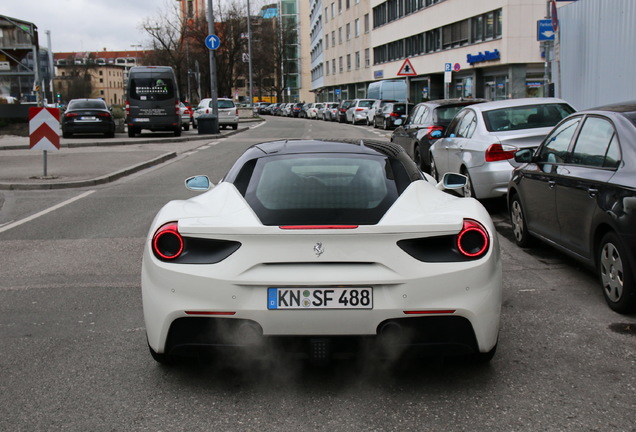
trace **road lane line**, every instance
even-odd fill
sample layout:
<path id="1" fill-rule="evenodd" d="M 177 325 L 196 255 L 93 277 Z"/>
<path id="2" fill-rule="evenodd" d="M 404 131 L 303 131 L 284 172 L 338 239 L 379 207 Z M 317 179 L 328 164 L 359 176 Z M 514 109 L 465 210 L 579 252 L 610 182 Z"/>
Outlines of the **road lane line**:
<path id="1" fill-rule="evenodd" d="M 60 208 L 72 203 L 85 197 L 95 192 L 95 190 L 89 190 L 77 196 L 60 203 L 49 208 L 41 211 L 23 219 L 13 222 L 4 226 L 0 227 L 0 233 L 4 232 L 35 219 L 52 212 Z"/>

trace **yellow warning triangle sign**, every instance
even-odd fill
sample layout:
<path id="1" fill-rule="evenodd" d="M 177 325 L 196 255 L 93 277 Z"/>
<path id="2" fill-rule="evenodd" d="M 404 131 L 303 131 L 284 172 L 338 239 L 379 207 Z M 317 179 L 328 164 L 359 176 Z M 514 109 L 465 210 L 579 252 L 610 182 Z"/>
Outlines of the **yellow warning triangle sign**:
<path id="1" fill-rule="evenodd" d="M 399 76 L 416 76 L 417 74 L 414 69 L 409 59 L 407 58 L 402 65 L 398 73 L 396 74 Z"/>

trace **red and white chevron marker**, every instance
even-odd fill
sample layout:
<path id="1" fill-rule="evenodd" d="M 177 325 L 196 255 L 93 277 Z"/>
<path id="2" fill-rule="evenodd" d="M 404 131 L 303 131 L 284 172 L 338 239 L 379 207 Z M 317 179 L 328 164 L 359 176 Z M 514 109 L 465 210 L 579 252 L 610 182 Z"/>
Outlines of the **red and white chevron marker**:
<path id="1" fill-rule="evenodd" d="M 60 139 L 59 108 L 31 107 L 29 110 L 29 126 L 30 148 L 38 150 L 50 150 L 55 151 L 60 149 Z"/>

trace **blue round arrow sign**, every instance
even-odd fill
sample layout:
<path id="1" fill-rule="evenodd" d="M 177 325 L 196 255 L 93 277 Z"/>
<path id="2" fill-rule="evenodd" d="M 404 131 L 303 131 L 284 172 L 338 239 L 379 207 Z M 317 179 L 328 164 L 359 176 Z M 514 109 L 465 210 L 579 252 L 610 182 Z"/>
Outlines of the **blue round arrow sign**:
<path id="1" fill-rule="evenodd" d="M 205 44 L 210 50 L 214 50 L 218 49 L 221 43 L 219 37 L 213 34 L 207 36 L 205 40 Z"/>

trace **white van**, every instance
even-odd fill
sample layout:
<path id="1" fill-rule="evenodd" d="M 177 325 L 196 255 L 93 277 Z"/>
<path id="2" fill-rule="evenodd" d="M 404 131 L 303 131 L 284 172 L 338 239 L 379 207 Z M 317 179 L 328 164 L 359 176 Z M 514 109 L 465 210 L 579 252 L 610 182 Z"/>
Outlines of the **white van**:
<path id="1" fill-rule="evenodd" d="M 407 102 L 407 89 L 405 80 L 384 80 L 382 81 L 373 82 L 369 84 L 367 92 L 367 98 L 381 100 L 395 100 L 401 102 Z"/>

